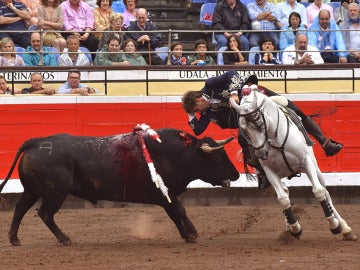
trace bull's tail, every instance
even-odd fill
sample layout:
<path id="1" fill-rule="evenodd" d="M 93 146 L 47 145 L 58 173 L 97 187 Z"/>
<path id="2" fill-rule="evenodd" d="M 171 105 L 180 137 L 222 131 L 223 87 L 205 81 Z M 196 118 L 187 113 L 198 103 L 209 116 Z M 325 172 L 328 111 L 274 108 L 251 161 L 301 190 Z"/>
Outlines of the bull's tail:
<path id="1" fill-rule="evenodd" d="M 33 140 L 29 140 L 25 142 L 24 142 L 18 150 L 16 154 L 10 169 L 6 177 L 2 183 L 1 182 L 0 189 L 0 194 L 1 192 L 11 176 L 19 158 L 23 152 L 31 146 L 32 146 L 34 141 Z"/>

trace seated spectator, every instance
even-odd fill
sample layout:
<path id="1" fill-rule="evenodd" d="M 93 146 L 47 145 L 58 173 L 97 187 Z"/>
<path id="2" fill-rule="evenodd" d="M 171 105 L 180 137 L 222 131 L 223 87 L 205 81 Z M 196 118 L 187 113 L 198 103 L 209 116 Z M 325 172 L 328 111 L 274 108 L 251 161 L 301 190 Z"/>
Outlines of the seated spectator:
<path id="1" fill-rule="evenodd" d="M 266 1 L 267 0 L 256 0 L 248 4 L 247 7 L 249 12 L 249 16 L 252 22 L 252 30 L 262 30 L 259 32 L 254 32 L 250 33 L 249 41 L 250 43 L 250 48 L 257 46 L 260 40 L 262 34 L 266 33 L 267 35 L 271 36 L 274 41 L 276 46 L 278 45 L 279 41 L 278 33 L 273 31 L 274 30 L 281 29 L 282 25 L 280 22 L 280 14 L 278 10 L 274 4 Z"/>
<path id="2" fill-rule="evenodd" d="M 59 56 L 58 61 L 58 65 L 61 66 L 90 66 L 91 64 L 87 56 L 79 49 L 80 45 L 79 39 L 74 35 L 70 35 L 67 39 L 67 48 L 64 49 L 63 53 Z"/>
<path id="3" fill-rule="evenodd" d="M 123 56 L 120 52 L 120 40 L 114 36 L 108 40 L 108 42 L 107 46 L 102 49 L 96 56 L 94 62 L 95 65 L 110 66 L 128 65 L 131 63 L 123 60 Z"/>
<path id="4" fill-rule="evenodd" d="M 314 19 L 313 23 L 309 29 L 312 30 L 307 33 L 309 40 L 309 45 L 315 46 L 321 51 L 321 55 L 325 63 L 347 63 L 347 58 L 348 54 L 344 40 L 340 30 L 338 26 L 335 22 L 331 17 L 329 11 L 325 9 L 320 11 L 318 16 Z M 323 31 L 325 30 L 333 30 L 331 31 Z"/>
<path id="5" fill-rule="evenodd" d="M 120 47 L 122 47 L 124 41 L 125 35 L 125 34 L 122 30 L 123 19 L 123 15 L 118 13 L 116 13 L 110 16 L 110 27 L 105 30 L 108 31 L 116 31 L 114 32 L 105 32 L 103 33 L 98 46 L 99 50 L 100 50 L 105 46 L 106 46 L 110 37 L 114 36 L 118 38 L 120 42 Z"/>
<path id="6" fill-rule="evenodd" d="M 25 64 L 21 56 L 17 55 L 15 51 L 14 44 L 11 38 L 5 37 L 0 42 L 0 66 L 25 66 Z"/>
<path id="7" fill-rule="evenodd" d="M 136 8 L 138 0 L 123 0 L 126 8 L 125 7 L 125 11 L 123 14 L 124 17 L 123 28 L 126 29 L 130 26 L 130 22 L 132 21 L 136 21 L 136 16 L 137 8 Z"/>
<path id="8" fill-rule="evenodd" d="M 33 32 L 31 35 L 30 40 L 31 46 L 26 47 L 26 53 L 23 54 L 23 58 L 26 66 L 36 66 L 40 65 L 47 66 L 57 66 L 57 61 L 55 55 L 50 51 L 48 47 L 42 46 L 41 47 L 40 33 L 38 32 Z M 42 51 L 42 61 L 43 62 L 39 63 L 40 59 L 40 48 Z"/>
<path id="9" fill-rule="evenodd" d="M 350 0 L 341 0 L 340 3 L 341 3 L 340 7 L 337 7 L 334 11 L 334 17 L 335 21 L 338 25 L 339 27 L 343 24 L 349 19 L 348 12 L 348 6 L 350 2 Z"/>
<path id="10" fill-rule="evenodd" d="M 29 20 L 27 20 L 27 26 L 29 29 L 30 30 L 36 30 L 37 28 L 38 19 L 37 16 L 38 12 L 38 8 L 40 5 L 40 0 L 18 0 L 21 2 L 25 4 L 25 5 L 28 9 L 30 13 L 30 17 L 31 16 Z"/>
<path id="11" fill-rule="evenodd" d="M 225 66 L 226 65 L 239 65 L 248 64 L 248 53 L 246 52 L 240 52 L 245 50 L 242 46 L 242 44 L 238 36 L 233 34 L 228 37 L 227 46 L 227 50 L 226 48 L 225 52 L 233 52 L 231 53 L 223 53 L 223 58 Z"/>
<path id="12" fill-rule="evenodd" d="M 307 18 L 306 9 L 304 5 L 300 3 L 299 3 L 295 0 L 286 0 L 283 2 L 281 2 L 276 5 L 278 6 L 276 6 L 280 13 L 280 23 L 284 26 L 288 25 L 289 19 L 290 14 L 294 12 L 298 13 L 300 17 L 300 20 L 305 27 L 307 24 Z M 281 40 L 280 43 L 281 45 Z"/>
<path id="13" fill-rule="evenodd" d="M 60 0 L 51 0 L 53 1 L 45 0 L 41 0 L 41 4 L 38 8 L 37 27 L 39 29 L 47 30 L 46 31 L 43 37 L 43 45 L 49 47 L 51 46 L 55 48 L 61 53 L 66 46 L 66 41 L 60 32 L 57 32 L 62 30 L 63 26 L 63 19 L 62 10 L 60 6 Z"/>
<path id="14" fill-rule="evenodd" d="M 129 39 L 124 42 L 123 49 L 124 53 L 122 58 L 124 62 L 128 61 L 130 65 L 139 66 L 143 66 L 147 65 L 146 61 L 142 55 L 137 52 L 137 46 L 136 41 L 132 40 L 133 39 Z"/>
<path id="15" fill-rule="evenodd" d="M 93 30 L 94 22 L 94 16 L 93 11 L 89 4 L 83 1 L 77 0 L 66 0 L 59 5 L 61 6 L 64 19 L 64 30 L 70 32 L 66 33 L 63 33 L 64 38 L 66 38 L 70 35 L 74 35 L 78 37 L 80 41 L 80 46 L 86 47 L 91 53 L 93 59 L 95 58 L 99 40 L 90 32 Z"/>
<path id="16" fill-rule="evenodd" d="M 99 92 L 94 88 L 88 86 L 84 84 L 80 83 L 81 79 L 81 75 L 80 71 L 76 70 L 72 70 L 68 72 L 67 82 L 66 82 L 58 88 L 58 94 L 78 94 L 84 96 L 95 93 Z"/>
<path id="17" fill-rule="evenodd" d="M 307 27 L 310 28 L 316 16 L 317 17 L 319 14 L 320 10 L 321 10 L 325 9 L 329 11 L 330 15 L 331 18 L 334 19 L 333 10 L 333 9 L 330 5 L 326 4 L 324 4 L 322 0 L 314 0 L 314 2 L 309 5 L 306 9 L 308 24 L 307 22 Z"/>
<path id="18" fill-rule="evenodd" d="M 276 45 L 275 47 L 275 42 L 271 37 L 267 35 L 263 35 L 259 43 L 259 47 L 261 51 L 255 54 L 255 64 L 260 64 L 264 65 L 268 64 L 272 64 L 276 65 L 277 64 L 281 64 L 280 55 L 280 53 L 276 52 L 275 51 Z"/>
<path id="19" fill-rule="evenodd" d="M 310 64 L 323 64 L 324 62 L 320 54 L 319 50 L 315 47 L 308 44 L 308 39 L 307 35 L 303 33 L 296 34 L 295 44 L 291 45 L 284 50 L 282 54 L 282 64 L 292 65 L 293 64 L 298 65 L 305 64 L 303 65 Z"/>
<path id="20" fill-rule="evenodd" d="M 21 2 L 10 0 L 2 0 L 0 3 L 0 32 L 0 40 L 5 37 L 9 37 L 13 40 L 15 44 L 24 48 L 30 47 L 30 33 L 24 31 L 27 31 L 27 27 L 26 20 L 30 19 L 31 15 L 26 6 Z M 17 32 L 22 31 L 24 32 Z"/>
<path id="21" fill-rule="evenodd" d="M 249 50 L 249 46 L 248 33 L 243 33 L 242 31 L 251 30 L 251 22 L 248 11 L 245 5 L 239 1 L 235 0 L 225 0 L 227 1 L 219 2 L 216 6 L 213 14 L 212 27 L 215 30 L 235 30 L 238 32 L 215 32 L 215 40 L 217 41 L 218 49 L 226 46 L 228 38 L 232 34 L 236 34 L 240 39 L 244 49 L 247 51 Z"/>
<path id="22" fill-rule="evenodd" d="M 0 94 L 9 94 L 7 95 L 13 94 L 11 89 L 8 87 L 7 82 L 7 81 L 4 76 L 0 74 Z M 19 90 L 15 89 L 14 90 L 14 94 L 19 94 L 20 92 Z"/>
<path id="23" fill-rule="evenodd" d="M 32 73 L 30 77 L 30 81 L 31 87 L 22 89 L 21 94 L 38 94 L 51 95 L 55 94 L 55 89 L 53 88 L 44 88 L 43 85 L 44 81 L 41 73 L 35 72 L 36 73 Z"/>
<path id="24" fill-rule="evenodd" d="M 148 53 L 151 51 L 155 51 L 156 48 L 160 47 L 161 41 L 162 41 L 162 37 L 160 33 L 156 32 L 158 30 L 157 26 L 152 23 L 152 22 L 148 20 L 147 10 L 143 8 L 139 8 L 136 13 L 136 21 L 132 21 L 126 31 L 127 38 L 134 39 L 137 43 L 137 50 L 141 52 L 149 52 L 143 55 L 143 56 L 149 65 L 162 65 L 163 63 L 162 59 L 154 53 Z"/>
<path id="25" fill-rule="evenodd" d="M 299 13 L 295 12 L 292 12 L 289 16 L 287 25 L 284 25 L 281 29 L 280 36 L 280 40 L 279 44 L 280 50 L 283 50 L 288 47 L 294 44 L 296 34 L 301 30 L 306 30 L 306 26 L 302 25 L 302 21 Z"/>
<path id="26" fill-rule="evenodd" d="M 352 3 L 348 5 L 348 13 L 349 19 L 344 22 L 340 27 L 343 30 L 342 33 L 346 46 L 349 51 L 349 54 L 347 58 L 348 62 L 355 63 L 360 62 L 360 16 L 359 5 L 356 3 Z"/>
<path id="27" fill-rule="evenodd" d="M 207 45 L 207 41 L 203 39 L 199 39 L 195 41 L 195 44 L 194 51 L 196 51 L 196 53 L 189 56 L 188 57 L 188 61 L 189 61 L 191 65 L 214 65 L 216 64 L 214 60 L 211 56 L 207 55 L 206 53 L 208 50 Z"/>
<path id="28" fill-rule="evenodd" d="M 182 44 L 178 42 L 174 42 L 173 44 L 172 42 L 171 48 L 170 61 L 171 65 L 188 65 L 190 64 L 187 58 L 183 56 L 183 46 Z M 166 57 L 164 63 L 165 64 L 167 64 L 168 60 L 168 57 Z"/>
<path id="29" fill-rule="evenodd" d="M 98 32 L 94 33 L 94 35 L 97 39 L 101 39 L 102 35 L 102 32 L 110 27 L 110 17 L 115 14 L 114 13 L 113 9 L 111 7 L 113 1 L 111 0 L 97 0 L 96 3 L 98 7 L 93 10 L 94 18 L 94 30 L 97 31 L 102 31 Z"/>

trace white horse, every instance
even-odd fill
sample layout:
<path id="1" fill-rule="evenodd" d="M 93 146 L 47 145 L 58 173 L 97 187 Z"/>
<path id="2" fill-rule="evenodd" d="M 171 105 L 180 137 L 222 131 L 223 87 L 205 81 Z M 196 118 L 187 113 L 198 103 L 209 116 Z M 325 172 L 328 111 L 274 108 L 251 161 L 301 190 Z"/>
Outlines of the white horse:
<path id="1" fill-rule="evenodd" d="M 326 188 L 324 178 L 318 166 L 312 147 L 307 144 L 303 135 L 299 129 L 284 111 L 287 104 L 287 98 L 280 96 L 268 97 L 258 91 L 255 84 L 250 87 L 246 87 L 242 89 L 242 98 L 239 106 L 234 100 L 230 100 L 231 106 L 235 108 L 239 114 L 239 125 L 241 130 L 246 134 L 249 139 L 249 144 L 255 149 L 255 154 L 264 170 L 270 183 L 276 192 L 278 201 L 282 208 L 286 219 L 286 227 L 294 237 L 299 238 L 302 232 L 301 225 L 293 213 L 290 202 L 288 189 L 281 179 L 302 172 L 306 173 L 312 184 L 312 192 L 322 207 L 329 224 L 331 232 L 334 234 L 342 233 L 345 240 L 356 240 L 356 236 L 352 230 L 334 207 L 329 193 Z"/>

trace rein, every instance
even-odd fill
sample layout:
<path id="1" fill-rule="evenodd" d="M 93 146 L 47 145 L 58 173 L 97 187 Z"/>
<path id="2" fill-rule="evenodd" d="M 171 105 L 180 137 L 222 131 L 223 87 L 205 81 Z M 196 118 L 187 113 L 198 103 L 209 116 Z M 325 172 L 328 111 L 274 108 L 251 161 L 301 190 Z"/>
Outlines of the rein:
<path id="1" fill-rule="evenodd" d="M 291 167 L 286 157 L 285 152 L 285 145 L 288 139 L 289 135 L 290 126 L 290 122 L 288 118 L 282 110 L 282 112 L 286 118 L 287 124 L 286 134 L 283 142 L 281 146 L 276 146 L 271 143 L 271 141 L 269 141 L 268 128 L 266 124 L 265 114 L 264 113 L 261 109 L 265 103 L 266 99 L 267 98 L 264 98 L 260 105 L 257 108 L 250 112 L 245 114 L 238 114 L 242 117 L 249 118 L 249 116 L 258 112 L 260 113 L 263 121 L 265 134 L 265 138 L 263 143 L 260 146 L 256 147 L 250 142 L 248 141 L 249 144 L 256 150 L 258 150 L 264 147 L 267 142 L 269 143 L 269 146 L 275 149 L 279 150 L 287 166 L 287 167 L 292 174 L 296 173 Z M 277 121 L 276 128 L 274 134 L 275 138 L 279 137 L 278 136 L 278 132 L 280 123 L 280 112 L 279 114 L 280 109 L 278 107 L 277 110 Z M 256 102 L 257 100 L 257 95 L 256 97 Z"/>

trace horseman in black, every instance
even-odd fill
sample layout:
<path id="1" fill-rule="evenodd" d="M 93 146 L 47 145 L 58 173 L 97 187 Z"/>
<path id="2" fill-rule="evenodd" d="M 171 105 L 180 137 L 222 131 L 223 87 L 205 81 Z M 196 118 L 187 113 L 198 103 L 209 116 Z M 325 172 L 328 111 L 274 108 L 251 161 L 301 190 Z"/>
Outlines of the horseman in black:
<path id="1" fill-rule="evenodd" d="M 239 103 L 241 98 L 241 90 L 244 85 L 258 84 L 258 80 L 255 74 L 245 78 L 240 78 L 239 74 L 235 71 L 229 71 L 219 76 L 210 78 L 206 80 L 205 85 L 201 91 L 189 91 L 185 93 L 182 99 L 183 108 L 188 113 L 190 126 L 197 136 L 204 132 L 208 125 L 212 122 L 224 129 L 238 129 L 238 124 L 239 118 L 236 112 L 229 104 L 229 99 L 232 98 Z M 338 143 L 330 138 L 325 138 L 319 126 L 314 122 L 312 118 L 306 115 L 292 102 L 288 100 L 288 107 L 292 109 L 301 119 L 306 131 L 312 135 L 321 145 L 328 157 L 337 154 L 343 148 L 342 144 Z M 241 131 L 239 130 L 238 135 L 238 142 L 242 148 L 244 163 L 254 167 L 257 175 L 259 188 L 267 188 L 269 185 L 264 171 L 247 142 L 247 140 Z M 258 89 L 268 96 L 274 96 L 278 94 L 262 86 L 258 85 Z M 199 113 L 199 119 L 195 113 Z"/>

